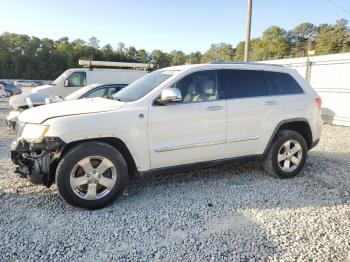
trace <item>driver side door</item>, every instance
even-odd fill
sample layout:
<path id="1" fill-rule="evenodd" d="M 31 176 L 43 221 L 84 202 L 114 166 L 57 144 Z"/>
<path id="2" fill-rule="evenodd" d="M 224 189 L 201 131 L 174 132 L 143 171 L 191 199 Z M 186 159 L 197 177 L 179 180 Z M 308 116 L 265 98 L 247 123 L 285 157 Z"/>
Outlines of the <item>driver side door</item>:
<path id="1" fill-rule="evenodd" d="M 225 157 L 226 108 L 226 101 L 220 99 L 220 94 L 218 78 L 218 71 L 214 70 L 196 72 L 186 76 L 172 86 L 177 88 L 181 91 L 182 101 L 159 105 L 155 103 L 151 106 L 149 112 L 148 133 L 149 149 L 151 165 L 151 169 L 183 165 L 200 162 L 204 162 L 212 160 L 221 159 Z"/>

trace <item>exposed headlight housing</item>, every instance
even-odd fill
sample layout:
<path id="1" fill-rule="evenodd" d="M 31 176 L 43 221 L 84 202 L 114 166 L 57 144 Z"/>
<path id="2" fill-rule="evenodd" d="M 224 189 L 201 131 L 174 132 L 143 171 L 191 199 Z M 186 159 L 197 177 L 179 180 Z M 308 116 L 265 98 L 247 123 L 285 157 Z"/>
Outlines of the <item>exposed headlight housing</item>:
<path id="1" fill-rule="evenodd" d="M 50 126 L 38 124 L 25 124 L 21 135 L 20 138 L 30 143 L 41 143 L 44 138 Z"/>

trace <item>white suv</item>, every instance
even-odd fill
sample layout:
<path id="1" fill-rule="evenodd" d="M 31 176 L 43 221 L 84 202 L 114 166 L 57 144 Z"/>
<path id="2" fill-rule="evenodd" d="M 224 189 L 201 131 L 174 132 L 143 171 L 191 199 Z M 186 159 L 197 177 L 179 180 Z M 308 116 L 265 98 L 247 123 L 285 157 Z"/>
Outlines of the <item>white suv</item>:
<path id="1" fill-rule="evenodd" d="M 289 178 L 299 174 L 305 163 L 308 151 L 316 145 L 320 138 L 322 129 L 321 110 L 321 100 L 314 90 L 310 87 L 296 71 L 275 65 L 218 63 L 216 64 L 190 65 L 165 68 L 151 73 L 135 82 L 116 94 L 113 99 L 94 98 L 51 104 L 24 111 L 20 116 L 15 139 L 12 144 L 12 160 L 17 166 L 16 172 L 35 183 L 49 186 L 55 181 L 60 195 L 70 204 L 90 209 L 104 207 L 118 197 L 126 187 L 128 177 L 136 174 L 140 175 L 206 166 L 232 160 L 246 158 L 263 159 L 266 172 L 281 178 Z"/>

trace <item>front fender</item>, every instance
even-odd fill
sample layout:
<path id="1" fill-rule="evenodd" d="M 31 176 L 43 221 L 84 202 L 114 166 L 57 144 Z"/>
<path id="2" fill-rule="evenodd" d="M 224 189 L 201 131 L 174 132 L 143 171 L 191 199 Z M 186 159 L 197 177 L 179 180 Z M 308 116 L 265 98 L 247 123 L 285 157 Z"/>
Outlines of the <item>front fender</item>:
<path id="1" fill-rule="evenodd" d="M 134 160 L 138 171 L 148 170 L 150 167 L 150 163 L 147 138 L 147 119 L 143 118 L 135 117 L 135 112 L 124 112 L 121 114 L 115 111 L 113 112 L 105 112 L 61 117 L 50 119 L 43 123 L 50 126 L 46 136 L 51 137 L 58 137 L 67 144 L 84 140 L 91 140 L 105 138 L 117 138 L 123 142 L 130 152 Z"/>

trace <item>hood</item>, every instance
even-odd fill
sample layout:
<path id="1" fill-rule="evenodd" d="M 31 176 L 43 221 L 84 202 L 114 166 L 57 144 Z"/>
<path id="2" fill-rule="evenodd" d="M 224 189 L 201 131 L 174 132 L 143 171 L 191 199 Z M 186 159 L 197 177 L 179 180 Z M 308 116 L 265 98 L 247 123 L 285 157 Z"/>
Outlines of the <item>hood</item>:
<path id="1" fill-rule="evenodd" d="M 32 108 L 24 111 L 19 117 L 19 122 L 30 123 L 41 123 L 48 119 L 53 118 L 73 115 L 93 113 L 103 112 L 116 110 L 120 108 L 125 105 L 125 102 L 121 102 L 114 100 L 99 98 L 85 98 L 85 99 L 65 101 L 58 103 L 50 104 Z"/>
<path id="2" fill-rule="evenodd" d="M 26 104 L 25 99 L 28 95 L 29 94 L 18 94 L 20 95 L 15 95 L 10 97 L 9 102 L 9 106 L 14 108 L 18 108 L 16 107 L 24 105 Z"/>
<path id="3" fill-rule="evenodd" d="M 59 97 L 41 93 L 27 93 L 23 94 L 17 95 L 11 97 L 9 101 L 9 105 L 13 108 L 17 110 L 22 107 L 28 107 L 29 105 L 26 99 L 30 99 L 31 102 L 33 106 L 43 105 L 46 104 L 46 99 L 48 99 L 50 103 L 59 102 L 59 101 L 63 101 L 64 99 Z"/>
<path id="4" fill-rule="evenodd" d="M 41 92 L 44 93 L 46 92 L 42 92 L 48 90 L 49 90 L 55 86 L 51 85 L 43 85 L 36 87 L 32 88 L 30 92 L 33 93 Z"/>

